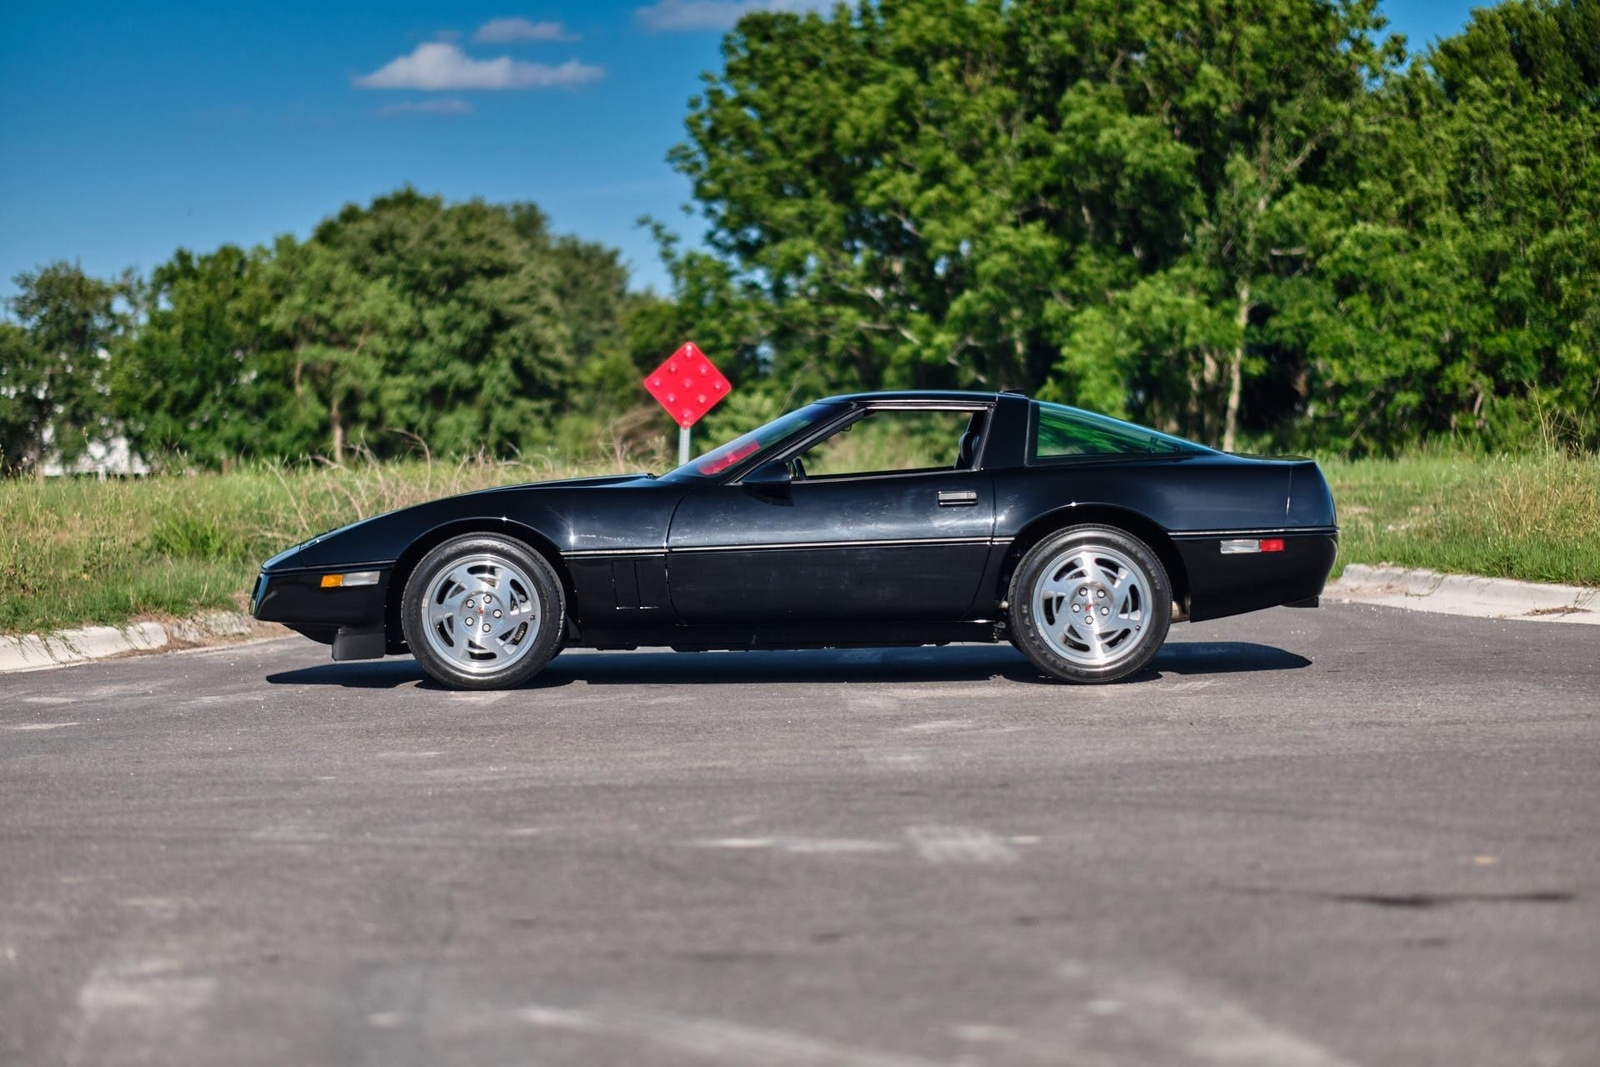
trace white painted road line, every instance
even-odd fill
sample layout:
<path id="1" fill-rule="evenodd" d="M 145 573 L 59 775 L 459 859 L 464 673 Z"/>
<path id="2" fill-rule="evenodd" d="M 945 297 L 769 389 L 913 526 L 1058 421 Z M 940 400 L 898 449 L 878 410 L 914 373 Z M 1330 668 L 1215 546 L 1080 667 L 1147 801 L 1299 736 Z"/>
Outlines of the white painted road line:
<path id="1" fill-rule="evenodd" d="M 868 854 L 900 851 L 902 846 L 897 843 L 862 839 L 842 839 L 791 837 L 730 837 L 698 840 L 692 843 L 697 847 L 730 850 L 774 850 L 796 855 L 817 854 Z"/>
<path id="2" fill-rule="evenodd" d="M 986 831 L 972 828 L 953 826 L 920 826 L 907 828 L 906 833 L 919 857 L 927 862 L 938 864 L 1006 865 L 1017 863 L 1018 855 L 1004 839 Z"/>
<path id="3" fill-rule="evenodd" d="M 1008 839 L 980 829 L 955 826 L 917 826 L 907 828 L 905 832 L 911 847 L 919 859 L 929 863 L 1003 866 L 1016 863 L 1019 857 L 1012 844 L 1036 844 L 1040 838 L 1026 835 Z M 775 851 L 798 855 L 817 854 L 877 854 L 902 851 L 905 846 L 897 842 L 866 839 L 811 838 L 788 836 L 741 836 L 701 839 L 690 842 L 694 847 L 735 851 Z"/>
<path id="4" fill-rule="evenodd" d="M 1213 1064 L 1231 1067 L 1352 1067 L 1347 1060 L 1291 1032 L 1268 1023 L 1235 1002 L 1192 985 L 1175 974 L 1104 967 L 1093 968 L 1074 960 L 1060 965 L 1057 975 L 1082 992 L 1081 1011 L 1099 1019 L 1108 1032 L 1127 1026 L 1139 1031 L 1173 1054 L 1169 1062 Z M 1094 1022 L 1080 1027 L 1079 1041 L 1094 1032 Z"/>
<path id="5" fill-rule="evenodd" d="M 78 994 L 79 1016 L 64 1060 L 70 1067 L 111 1064 L 152 1064 L 181 1062 L 183 1047 L 201 1033 L 203 1012 L 213 1000 L 216 984 L 214 978 L 183 974 L 179 963 L 158 958 L 96 967 Z"/>
<path id="6" fill-rule="evenodd" d="M 1196 987 L 1173 974 L 1088 967 L 1069 961 L 1057 973 L 1074 988 L 1075 997 L 1031 1026 L 999 1025 L 975 1020 L 952 1025 L 949 1033 L 960 1041 L 1001 1051 L 1007 1062 L 1065 1064 L 1195 1064 L 1234 1067 L 1352 1067 L 1349 1061 L 1283 1028 L 1272 1025 L 1232 1001 Z M 935 1067 L 935 1061 L 828 1041 L 802 1034 L 703 1017 L 686 1016 L 613 1006 L 576 1009 L 531 1003 L 515 1011 L 517 1021 L 538 1028 L 662 1047 L 714 1062 L 769 1067 Z M 956 1063 L 988 1063 L 988 1055 L 962 1056 Z M 639 1063 L 652 1060 L 647 1050 L 639 1052 Z"/>
<path id="7" fill-rule="evenodd" d="M 515 1013 L 520 1021 L 540 1029 L 627 1039 L 671 1049 L 713 1062 L 768 1067 L 945 1067 L 935 1062 L 916 1057 L 846 1046 L 787 1031 L 755 1027 L 714 1019 L 614 1008 L 570 1009 L 541 1005 L 527 1005 Z M 652 1057 L 643 1053 L 637 1062 L 648 1063 Z"/>
<path id="8" fill-rule="evenodd" d="M 452 692 L 445 695 L 451 703 L 469 704 L 479 706 L 485 706 L 497 703 L 510 696 L 510 692 L 503 690 L 498 691 Z"/>

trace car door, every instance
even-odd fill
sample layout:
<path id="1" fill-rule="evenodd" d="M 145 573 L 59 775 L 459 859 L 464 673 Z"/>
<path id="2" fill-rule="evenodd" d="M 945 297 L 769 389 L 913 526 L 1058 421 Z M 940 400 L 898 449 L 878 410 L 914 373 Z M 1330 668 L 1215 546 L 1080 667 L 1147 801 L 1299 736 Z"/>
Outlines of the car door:
<path id="1" fill-rule="evenodd" d="M 958 428 L 949 444 L 953 454 L 945 465 L 910 469 L 864 470 L 700 487 L 687 495 L 675 513 L 668 537 L 668 581 L 674 610 L 685 623 L 779 623 L 842 621 L 954 621 L 963 617 L 973 602 L 987 560 L 994 521 L 994 496 L 990 477 L 973 466 L 972 448 Z M 979 423 L 987 413 L 959 409 L 960 421 Z"/>

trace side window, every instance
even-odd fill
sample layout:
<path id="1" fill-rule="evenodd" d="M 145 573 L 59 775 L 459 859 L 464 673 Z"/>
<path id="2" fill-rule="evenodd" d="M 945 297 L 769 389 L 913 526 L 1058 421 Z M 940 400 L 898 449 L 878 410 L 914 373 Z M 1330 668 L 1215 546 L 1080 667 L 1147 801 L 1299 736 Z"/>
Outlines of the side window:
<path id="1" fill-rule="evenodd" d="M 1209 451 L 1203 446 L 1150 429 L 1082 410 L 1035 400 L 1033 404 L 1035 424 L 1030 459 L 1046 459 L 1090 455 L 1133 455 Z"/>
<path id="2" fill-rule="evenodd" d="M 986 418 L 986 412 L 935 410 L 876 410 L 806 450 L 800 457 L 805 478 L 844 477 L 972 467 L 978 432 L 969 440 L 964 440 L 970 428 L 981 427 Z"/>

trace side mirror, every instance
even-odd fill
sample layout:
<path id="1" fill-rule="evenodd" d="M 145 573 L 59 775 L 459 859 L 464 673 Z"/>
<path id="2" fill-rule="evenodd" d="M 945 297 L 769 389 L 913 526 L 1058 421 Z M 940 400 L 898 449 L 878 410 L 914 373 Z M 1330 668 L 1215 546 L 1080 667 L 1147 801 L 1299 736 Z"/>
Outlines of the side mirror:
<path id="1" fill-rule="evenodd" d="M 789 484 L 793 478 L 787 462 L 771 461 L 757 467 L 741 479 L 741 484 L 755 486 L 776 486 Z"/>

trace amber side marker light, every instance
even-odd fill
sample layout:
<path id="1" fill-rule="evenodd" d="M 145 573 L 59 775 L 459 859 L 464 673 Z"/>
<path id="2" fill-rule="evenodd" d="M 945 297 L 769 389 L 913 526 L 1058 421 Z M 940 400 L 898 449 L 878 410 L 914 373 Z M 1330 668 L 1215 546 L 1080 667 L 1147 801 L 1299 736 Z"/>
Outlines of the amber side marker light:
<path id="1" fill-rule="evenodd" d="M 367 586 L 373 586 L 378 583 L 379 571 L 363 571 L 340 574 L 328 574 L 321 576 L 320 587 L 325 589 Z"/>

